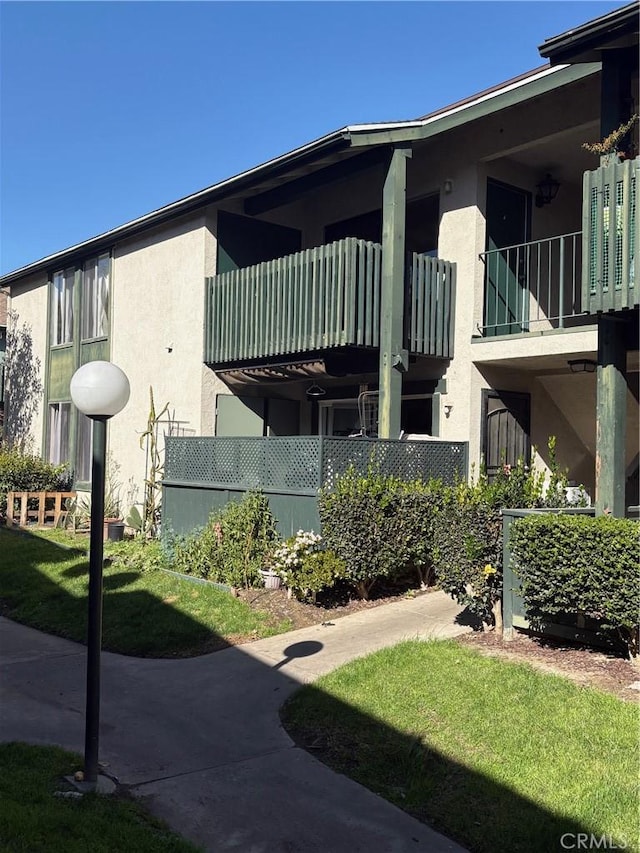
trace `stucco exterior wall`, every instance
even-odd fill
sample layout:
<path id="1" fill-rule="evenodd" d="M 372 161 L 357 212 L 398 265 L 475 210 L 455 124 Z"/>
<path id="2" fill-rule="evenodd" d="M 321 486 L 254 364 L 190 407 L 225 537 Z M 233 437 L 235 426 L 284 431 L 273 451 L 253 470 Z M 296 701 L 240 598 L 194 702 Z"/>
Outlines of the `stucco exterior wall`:
<path id="1" fill-rule="evenodd" d="M 112 267 L 111 359 L 128 375 L 131 386 L 131 397 L 125 409 L 109 423 L 109 448 L 120 469 L 119 476 L 126 492 L 133 485 L 131 498 L 141 501 L 145 471 L 145 454 L 139 445 L 140 437 L 146 428 L 150 408 L 149 391 L 153 387 L 156 412 L 169 403 L 169 410 L 162 420 L 171 418 L 180 429 L 200 434 L 202 422 L 202 350 L 203 344 L 205 256 L 207 236 L 204 217 L 200 215 L 162 228 L 116 247 Z"/>
<path id="2" fill-rule="evenodd" d="M 44 387 L 47 355 L 47 307 L 48 291 L 46 274 L 42 273 L 27 278 L 18 285 L 13 286 L 8 306 L 10 313 L 15 315 L 18 333 L 24 333 L 24 340 L 31 350 L 31 362 L 29 366 L 33 379 Z M 34 401 L 36 404 L 28 431 L 33 452 L 40 453 L 42 449 L 44 418 L 44 396 L 41 392 Z M 9 425 L 11 421 L 10 411 L 12 390 L 10 385 L 7 389 L 7 405 L 5 422 Z M 28 367 L 23 357 L 20 369 L 25 371 Z"/>

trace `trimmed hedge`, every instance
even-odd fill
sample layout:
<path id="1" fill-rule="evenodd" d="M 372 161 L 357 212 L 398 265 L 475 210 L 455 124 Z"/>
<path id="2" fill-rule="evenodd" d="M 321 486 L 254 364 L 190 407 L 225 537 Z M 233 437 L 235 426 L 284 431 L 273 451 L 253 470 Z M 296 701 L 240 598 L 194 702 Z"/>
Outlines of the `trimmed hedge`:
<path id="1" fill-rule="evenodd" d="M 539 626 L 556 614 L 567 613 L 581 614 L 599 621 L 603 633 L 617 635 L 633 654 L 637 654 L 637 632 L 640 614 L 640 527 L 637 521 L 626 519 L 543 514 L 515 520 L 511 526 L 510 543 L 515 573 L 521 579 L 523 598 L 529 620 L 534 627 Z"/>
<path id="2" fill-rule="evenodd" d="M 333 489 L 322 489 L 319 498 L 319 512 L 325 546 L 346 564 L 346 579 L 355 587 L 362 598 L 368 598 L 374 584 L 383 578 L 394 578 L 410 570 L 417 571 L 422 584 L 427 579 L 431 569 L 431 545 L 434 521 L 440 501 L 441 486 L 439 482 L 404 482 L 396 478 L 382 475 L 371 469 L 365 477 L 358 474 L 350 468 L 337 482 Z"/>
<path id="3" fill-rule="evenodd" d="M 439 586 L 484 623 L 495 625 L 499 619 L 502 584 L 502 508 L 565 507 L 567 503 L 564 490 L 566 479 L 555 462 L 555 439 L 548 440 L 551 478 L 547 485 L 543 472 L 537 473 L 521 463 L 499 469 L 492 481 L 482 472 L 475 483 L 446 486 L 439 481 L 406 482 L 371 471 L 364 477 L 350 469 L 331 489 L 320 493 L 319 512 L 325 544 L 346 563 L 346 575 L 362 597 L 367 597 L 375 583 L 382 578 L 395 579 L 409 571 L 417 572 L 422 586 L 435 578 Z"/>

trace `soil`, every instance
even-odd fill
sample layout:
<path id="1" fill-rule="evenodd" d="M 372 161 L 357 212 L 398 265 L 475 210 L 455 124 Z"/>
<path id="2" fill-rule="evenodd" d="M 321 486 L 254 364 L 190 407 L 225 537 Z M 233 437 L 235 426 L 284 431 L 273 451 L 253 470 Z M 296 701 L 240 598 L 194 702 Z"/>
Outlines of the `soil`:
<path id="1" fill-rule="evenodd" d="M 271 620 L 275 623 L 286 619 L 291 622 L 293 630 L 331 621 L 362 610 L 380 606 L 398 599 L 402 594 L 406 595 L 415 593 L 382 592 L 369 600 L 354 599 L 346 590 L 335 590 L 332 595 L 318 594 L 316 603 L 299 601 L 294 597 L 288 598 L 285 588 L 275 589 L 262 589 L 237 590 L 236 594 L 253 608 L 268 613 Z"/>
<path id="2" fill-rule="evenodd" d="M 581 685 L 595 688 L 612 694 L 625 701 L 640 702 L 640 666 L 612 652 L 540 638 L 519 632 L 511 641 L 504 641 L 500 634 L 490 631 L 474 631 L 460 637 L 458 641 L 475 649 L 481 653 L 528 664 L 544 671 L 564 676 Z M 251 606 L 268 614 L 275 623 L 288 619 L 294 629 L 330 622 L 361 610 L 382 606 L 403 596 L 429 594 L 429 591 L 383 590 L 375 597 L 367 601 L 351 598 L 347 590 L 337 591 L 331 596 L 318 596 L 316 604 L 287 597 L 286 590 L 255 589 L 238 591 L 238 595 Z"/>

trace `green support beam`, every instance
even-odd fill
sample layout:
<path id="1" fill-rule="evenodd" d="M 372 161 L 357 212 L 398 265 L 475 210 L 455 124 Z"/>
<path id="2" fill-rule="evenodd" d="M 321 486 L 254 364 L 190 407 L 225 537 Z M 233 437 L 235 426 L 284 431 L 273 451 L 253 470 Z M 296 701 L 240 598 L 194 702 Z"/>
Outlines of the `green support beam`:
<path id="1" fill-rule="evenodd" d="M 404 320 L 406 184 L 406 164 L 411 155 L 411 148 L 400 146 L 393 149 L 383 189 L 382 279 L 381 285 L 379 396 L 379 416 L 378 433 L 380 438 L 398 438 L 400 433 L 402 374 L 408 367 L 408 353 L 404 346 L 403 326 Z"/>
<path id="2" fill-rule="evenodd" d="M 596 454 L 596 515 L 609 514 L 616 517 L 625 517 L 625 457 L 626 435 L 626 403 L 627 385 L 625 376 L 626 360 L 626 339 L 623 322 L 611 316 L 600 315 L 598 321 L 597 413 Z"/>

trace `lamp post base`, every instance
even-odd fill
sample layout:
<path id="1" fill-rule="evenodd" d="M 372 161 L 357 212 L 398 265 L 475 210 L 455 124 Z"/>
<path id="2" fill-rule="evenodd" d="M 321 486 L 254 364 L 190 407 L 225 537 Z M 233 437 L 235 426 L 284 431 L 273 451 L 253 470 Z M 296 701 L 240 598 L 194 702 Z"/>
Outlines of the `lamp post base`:
<path id="1" fill-rule="evenodd" d="M 65 780 L 77 791 L 83 794 L 92 793 L 96 793 L 100 795 L 112 795 L 116 790 L 116 783 L 109 777 L 98 773 L 95 783 L 82 780 L 78 780 L 73 776 L 64 776 Z"/>

